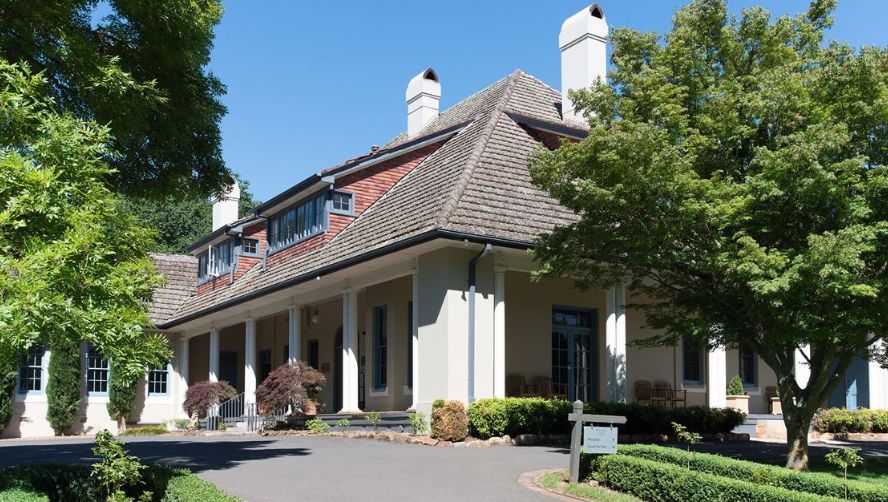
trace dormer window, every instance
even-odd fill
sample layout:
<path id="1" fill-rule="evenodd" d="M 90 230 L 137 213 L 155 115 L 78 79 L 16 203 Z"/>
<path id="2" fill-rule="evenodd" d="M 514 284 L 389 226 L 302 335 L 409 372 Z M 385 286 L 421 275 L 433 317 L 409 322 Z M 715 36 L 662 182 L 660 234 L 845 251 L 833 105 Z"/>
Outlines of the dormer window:
<path id="1" fill-rule="evenodd" d="M 208 251 L 198 256 L 198 282 L 204 282 L 229 272 L 232 264 L 232 240 L 229 239 L 221 243 L 209 247 Z"/>
<path id="2" fill-rule="evenodd" d="M 327 192 L 304 201 L 270 219 L 268 225 L 267 236 L 269 251 L 272 252 L 287 247 L 324 231 L 325 227 L 325 210 L 327 199 Z"/>
<path id="3" fill-rule="evenodd" d="M 336 213 L 351 215 L 354 215 L 354 195 L 351 193 L 337 191 L 332 192 L 332 211 Z"/>
<path id="4" fill-rule="evenodd" d="M 248 256 L 258 256 L 259 252 L 259 242 L 257 239 L 249 238 L 243 238 L 242 243 L 241 254 Z"/>

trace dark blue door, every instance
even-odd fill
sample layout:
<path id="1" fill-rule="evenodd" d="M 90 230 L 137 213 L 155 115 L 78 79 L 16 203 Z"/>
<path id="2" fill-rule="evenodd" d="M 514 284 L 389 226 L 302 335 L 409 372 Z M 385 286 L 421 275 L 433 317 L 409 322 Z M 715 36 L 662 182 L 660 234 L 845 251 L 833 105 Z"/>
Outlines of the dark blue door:
<path id="1" fill-rule="evenodd" d="M 827 403 L 829 407 L 845 408 L 849 410 L 855 410 L 858 408 L 869 408 L 869 386 L 868 363 L 864 358 L 858 356 L 853 359 L 839 383 L 833 391 L 829 398 Z"/>

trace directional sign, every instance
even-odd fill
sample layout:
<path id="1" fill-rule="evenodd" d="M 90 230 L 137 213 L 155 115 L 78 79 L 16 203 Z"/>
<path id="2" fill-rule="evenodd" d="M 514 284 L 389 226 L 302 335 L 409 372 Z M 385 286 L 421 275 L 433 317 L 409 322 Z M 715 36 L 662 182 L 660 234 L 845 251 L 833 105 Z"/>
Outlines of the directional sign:
<path id="1" fill-rule="evenodd" d="M 618 429 L 614 427 L 604 427 L 586 426 L 584 430 L 583 453 L 606 454 L 613 454 L 617 453 L 617 435 Z"/>

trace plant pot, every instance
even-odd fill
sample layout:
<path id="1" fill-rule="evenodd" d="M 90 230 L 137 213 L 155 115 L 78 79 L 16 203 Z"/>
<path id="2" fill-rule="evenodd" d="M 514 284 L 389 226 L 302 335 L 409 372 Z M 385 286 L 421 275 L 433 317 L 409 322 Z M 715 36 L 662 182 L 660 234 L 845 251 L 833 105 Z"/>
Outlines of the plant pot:
<path id="1" fill-rule="evenodd" d="M 734 409 L 746 414 L 750 413 L 749 412 L 749 395 L 727 395 L 726 398 L 726 407 Z"/>
<path id="2" fill-rule="evenodd" d="M 782 404 L 779 397 L 770 397 L 771 411 L 771 415 L 782 415 Z"/>

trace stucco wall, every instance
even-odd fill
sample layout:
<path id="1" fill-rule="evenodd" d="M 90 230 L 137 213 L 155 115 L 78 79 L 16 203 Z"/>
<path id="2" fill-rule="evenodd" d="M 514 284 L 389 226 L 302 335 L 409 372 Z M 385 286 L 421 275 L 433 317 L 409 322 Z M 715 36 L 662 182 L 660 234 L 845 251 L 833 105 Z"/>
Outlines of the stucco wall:
<path id="1" fill-rule="evenodd" d="M 373 411 L 405 410 L 412 404 L 412 396 L 406 387 L 407 381 L 408 305 L 412 298 L 412 277 L 404 277 L 369 287 L 359 298 L 359 303 L 362 307 L 361 315 L 363 322 L 359 318 L 359 328 L 364 332 L 363 343 L 365 386 L 365 411 Z M 379 306 L 387 306 L 387 385 L 384 391 L 374 390 L 375 344 L 376 336 L 373 321 L 373 310 Z"/>

